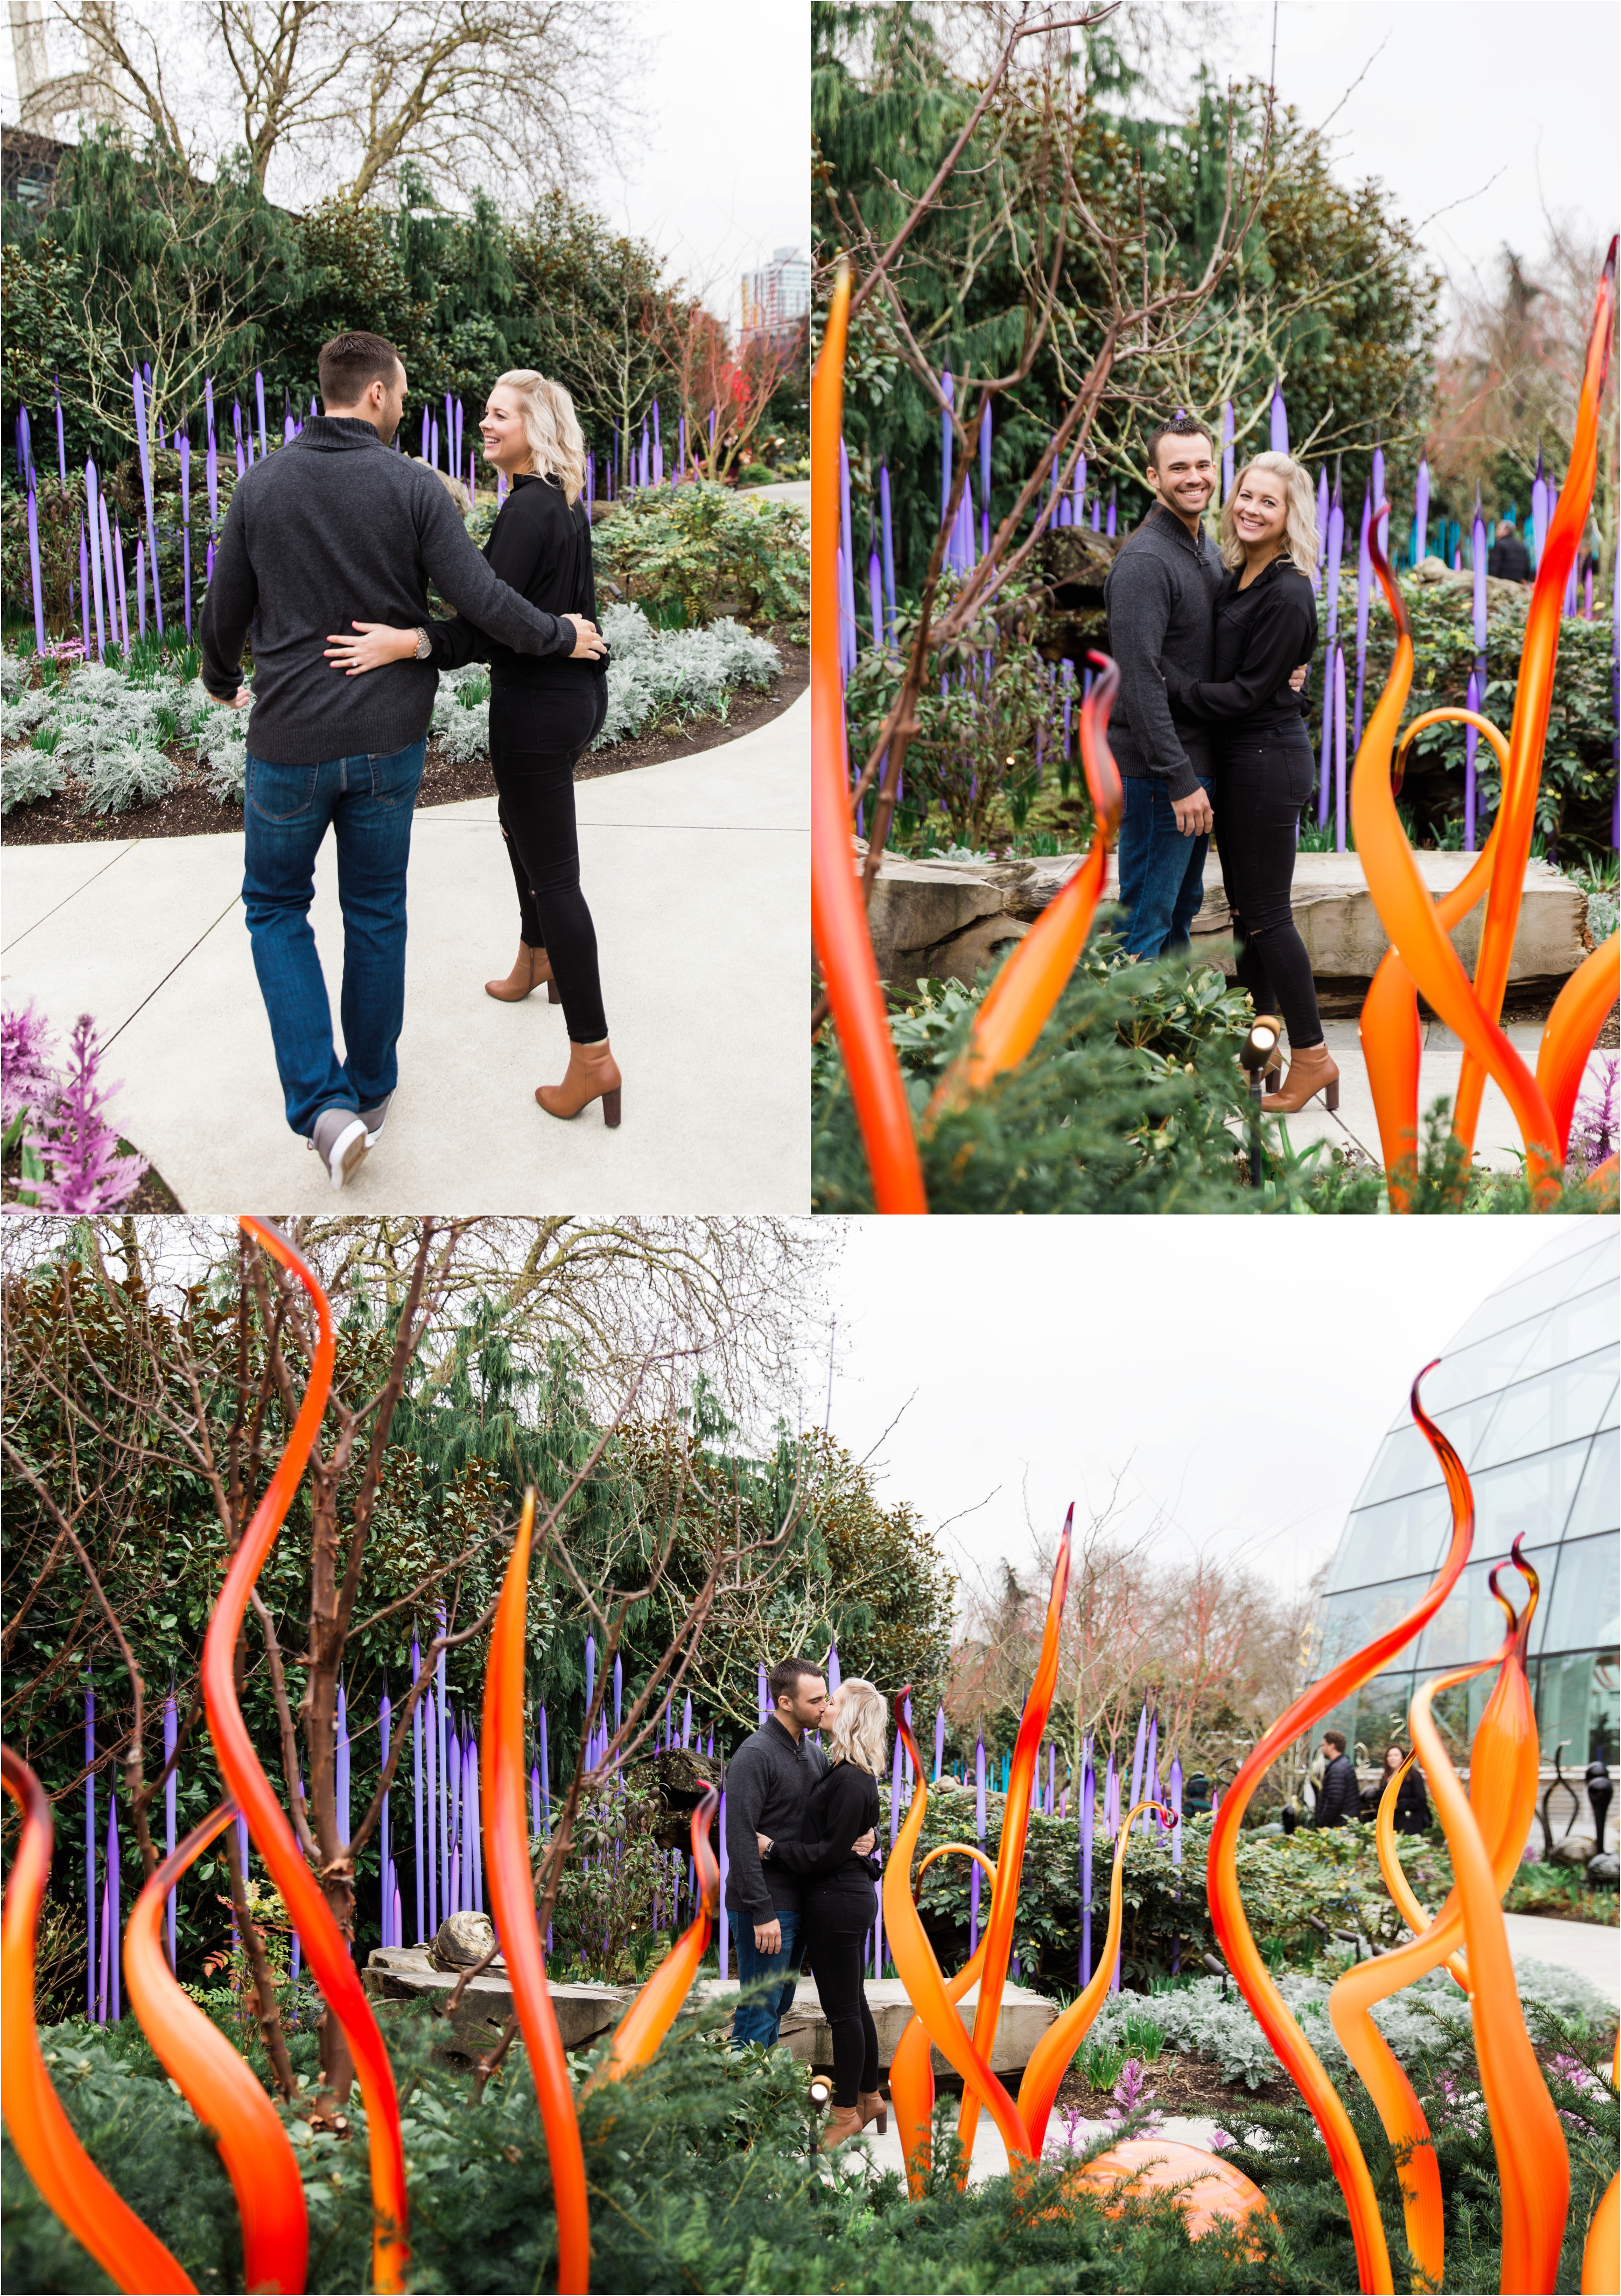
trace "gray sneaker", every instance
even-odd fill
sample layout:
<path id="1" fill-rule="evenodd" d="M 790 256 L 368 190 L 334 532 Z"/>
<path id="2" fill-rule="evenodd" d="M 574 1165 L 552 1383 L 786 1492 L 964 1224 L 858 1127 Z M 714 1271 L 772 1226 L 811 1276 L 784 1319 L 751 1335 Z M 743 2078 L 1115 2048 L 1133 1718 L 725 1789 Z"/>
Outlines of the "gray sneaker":
<path id="1" fill-rule="evenodd" d="M 390 1091 L 380 1103 L 370 1108 L 364 1108 L 359 1111 L 360 1119 L 366 1128 L 366 1146 L 368 1150 L 375 1146 L 381 1134 L 394 1094 Z"/>
<path id="2" fill-rule="evenodd" d="M 365 1124 L 356 1111 L 344 1105 L 327 1108 L 316 1118 L 309 1145 L 320 1154 L 326 1166 L 333 1190 L 341 1190 L 363 1161 L 371 1143 Z"/>

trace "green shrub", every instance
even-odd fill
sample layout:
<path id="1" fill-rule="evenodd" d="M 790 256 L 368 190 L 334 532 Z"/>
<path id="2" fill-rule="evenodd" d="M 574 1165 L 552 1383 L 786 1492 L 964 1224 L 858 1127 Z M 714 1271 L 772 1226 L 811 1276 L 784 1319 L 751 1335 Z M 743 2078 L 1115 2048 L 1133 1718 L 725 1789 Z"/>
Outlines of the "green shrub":
<path id="1" fill-rule="evenodd" d="M 803 512 L 792 503 L 740 500 L 734 489 L 696 481 L 671 490 L 650 488 L 630 495 L 593 530 L 600 603 L 617 592 L 621 601 L 640 605 L 655 619 L 680 617 L 692 625 L 703 625 L 724 612 L 740 613 L 753 624 L 790 623 L 806 611 L 808 572 Z"/>

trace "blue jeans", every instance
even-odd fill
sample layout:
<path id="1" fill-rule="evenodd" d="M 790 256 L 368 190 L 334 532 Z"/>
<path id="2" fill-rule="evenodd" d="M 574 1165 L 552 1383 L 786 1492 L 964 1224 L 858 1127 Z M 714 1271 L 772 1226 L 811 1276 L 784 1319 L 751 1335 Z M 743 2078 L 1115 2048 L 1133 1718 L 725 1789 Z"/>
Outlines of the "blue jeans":
<path id="1" fill-rule="evenodd" d="M 405 888 L 413 808 L 425 764 L 426 741 L 389 755 L 357 755 L 312 765 L 280 765 L 249 755 L 246 763 L 244 903 L 256 972 L 270 1022 L 288 1124 L 307 1136 L 323 1109 L 373 1107 L 396 1087 L 396 1046 L 402 1028 L 406 931 Z M 313 898 L 315 859 L 330 824 L 335 834 L 344 939 L 340 1014 L 347 1054 L 341 1063 L 335 1057 L 329 997 L 308 912 Z"/>
<path id="2" fill-rule="evenodd" d="M 1125 948 L 1133 956 L 1150 956 L 1185 947 L 1203 897 L 1203 869 L 1208 846 L 1208 836 L 1187 837 L 1178 830 L 1164 778 L 1153 775 L 1122 775 L 1125 801 L 1118 847 L 1120 901 L 1130 914 Z M 1200 786 L 1209 796 L 1212 782 L 1200 775 Z"/>
<path id="3" fill-rule="evenodd" d="M 782 1948 L 774 1957 L 760 1954 L 755 1946 L 753 1917 L 727 1913 L 740 1984 L 745 1993 L 754 1985 L 774 1976 L 782 1980 L 775 1991 L 764 1991 L 757 1999 L 741 2001 L 733 2017 L 730 2046 L 738 2050 L 751 2043 L 775 2046 L 781 2020 L 791 2005 L 805 1950 L 801 1913 L 792 1910 L 777 1912 L 782 1939 Z"/>

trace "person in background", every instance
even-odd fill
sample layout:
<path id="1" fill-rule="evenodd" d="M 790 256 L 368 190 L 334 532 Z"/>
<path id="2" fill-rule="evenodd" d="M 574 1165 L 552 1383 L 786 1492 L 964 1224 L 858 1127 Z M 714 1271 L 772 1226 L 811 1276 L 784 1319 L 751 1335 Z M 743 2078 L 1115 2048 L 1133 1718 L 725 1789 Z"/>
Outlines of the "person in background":
<path id="1" fill-rule="evenodd" d="M 1407 1772 L 1397 1792 L 1394 1817 L 1394 1828 L 1398 1833 L 1417 1834 L 1428 1832 L 1433 1820 L 1420 1770 L 1416 1763 Z M 1398 1742 L 1393 1742 L 1387 1750 L 1375 1806 L 1388 1786 L 1389 1778 L 1407 1759 L 1407 1751 Z"/>
<path id="2" fill-rule="evenodd" d="M 1314 1824 L 1320 1828 L 1334 1828 L 1359 1816 L 1360 1797 L 1355 1766 L 1347 1757 L 1346 1735 L 1336 1728 L 1323 1732 L 1321 1750 L 1327 1766 L 1317 1794 Z"/>
<path id="3" fill-rule="evenodd" d="M 1529 552 L 1513 523 L 1504 519 L 1499 522 L 1494 538 L 1488 553 L 1486 570 L 1489 576 L 1519 583 L 1529 583 L 1533 571 Z"/>
<path id="4" fill-rule="evenodd" d="M 804 1883 L 802 1920 L 805 1953 L 832 2038 L 834 2076 L 832 2104 L 820 2147 L 829 2152 L 876 2120 L 880 2135 L 887 2130 L 887 2107 L 879 2087 L 879 2044 L 864 1987 L 868 1940 L 878 1914 L 877 1860 L 858 1844 L 872 1841 L 880 1814 L 879 1783 L 888 1772 L 886 1704 L 874 1685 L 860 1677 L 847 1677 L 830 1701 L 823 1719 L 831 1742 L 831 1763 L 811 1791 L 798 1841 L 779 1843 L 764 1832 L 757 1839 L 765 1870 L 780 1866 Z"/>
<path id="5" fill-rule="evenodd" d="M 757 1839 L 763 1832 L 781 1845 L 798 1842 L 811 1792 L 828 1767 L 826 1756 L 806 1737 L 821 1724 L 827 1702 L 825 1678 L 816 1668 L 798 1657 L 779 1661 L 766 1677 L 771 1708 L 765 1723 L 733 1752 L 725 1773 L 727 1874 L 726 1906 L 741 1989 L 770 1985 L 759 1998 L 741 2000 L 732 2024 L 731 2046 L 775 2046 L 782 2018 L 790 2005 L 804 1954 L 802 1881 L 777 1859 L 768 1875 L 762 1868 Z M 875 1835 L 868 1833 L 866 1848 L 875 1847 Z"/>

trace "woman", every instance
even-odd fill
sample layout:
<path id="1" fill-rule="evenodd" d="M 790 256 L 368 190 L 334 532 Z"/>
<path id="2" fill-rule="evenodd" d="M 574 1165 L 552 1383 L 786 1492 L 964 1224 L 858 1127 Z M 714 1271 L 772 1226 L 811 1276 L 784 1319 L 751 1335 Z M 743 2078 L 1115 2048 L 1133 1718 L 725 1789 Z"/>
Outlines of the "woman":
<path id="1" fill-rule="evenodd" d="M 830 1767 L 817 1781 L 806 1803 L 799 1841 L 778 1844 L 764 1834 L 757 1836 L 761 1857 L 808 1879 L 802 1914 L 806 1957 L 834 2042 L 833 2103 L 821 2144 L 829 2152 L 872 2121 L 887 2130 L 887 2106 L 880 2093 L 877 2034 L 864 1986 L 868 1939 L 877 1915 L 876 1858 L 857 1857 L 851 1847 L 860 1835 L 877 1827 L 880 1813 L 879 1780 L 887 1771 L 886 1707 L 881 1696 L 869 1680 L 846 1678 L 824 1710 L 823 1726 L 831 1738 Z"/>
<path id="2" fill-rule="evenodd" d="M 1253 457 L 1240 473 L 1221 515 L 1221 554 L 1226 569 L 1216 595 L 1212 679 L 1192 683 L 1167 675 L 1167 693 L 1182 711 L 1216 728 L 1216 837 L 1239 951 L 1237 976 L 1258 1011 L 1281 1014 L 1289 1037 L 1289 1069 L 1282 1087 L 1262 1101 L 1268 1112 L 1294 1113 L 1320 1090 L 1330 1110 L 1339 1106 L 1339 1070 L 1323 1040 L 1309 957 L 1292 917 L 1289 900 L 1299 817 L 1315 777 L 1312 747 L 1289 676 L 1315 649 L 1318 629 L 1313 579 L 1316 566 L 1314 505 L 1306 472 L 1286 455 L 1270 451 Z"/>
<path id="3" fill-rule="evenodd" d="M 1416 1834 L 1427 1833 L 1431 1825 L 1431 1814 L 1420 1767 L 1415 1764 L 1407 1773 L 1397 1792 L 1393 1824 L 1397 1833 Z M 1379 1790 L 1380 1800 L 1392 1775 L 1407 1758 L 1407 1750 L 1395 1742 L 1387 1749 Z"/>
<path id="4" fill-rule="evenodd" d="M 549 1114 L 569 1119 L 600 1098 L 608 1127 L 620 1122 L 621 1076 L 612 1054 L 602 999 L 594 925 L 580 885 L 572 770 L 602 724 L 606 708 L 605 653 L 539 656 L 519 653 L 456 619 L 425 626 L 431 657 L 442 670 L 479 659 L 491 664 L 490 747 L 502 827 L 517 888 L 520 916 L 520 952 L 510 975 L 484 984 L 487 994 L 502 1001 L 519 1002 L 545 981 L 553 1002 L 561 1001 L 569 1040 L 569 1069 L 561 1086 L 538 1087 L 534 1097 Z M 596 616 L 590 522 L 584 501 L 585 444 L 569 391 L 531 370 L 503 373 L 489 396 L 480 429 L 486 460 L 510 478 L 510 489 L 484 553 L 495 573 L 535 606 L 556 615 Z M 355 636 L 333 638 L 326 656 L 353 675 L 420 652 L 423 632 L 359 621 Z"/>

